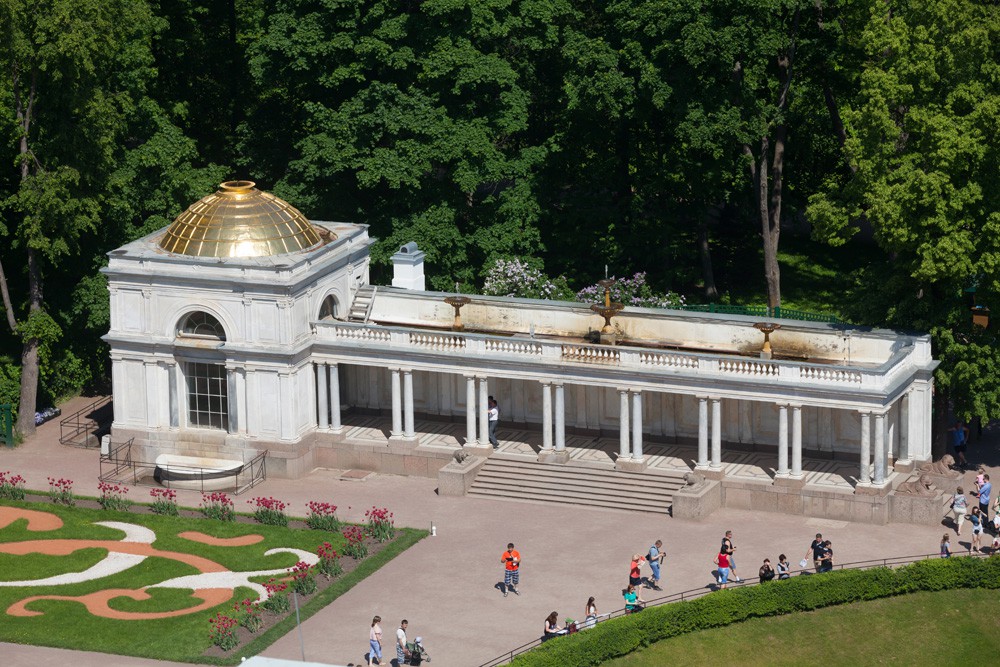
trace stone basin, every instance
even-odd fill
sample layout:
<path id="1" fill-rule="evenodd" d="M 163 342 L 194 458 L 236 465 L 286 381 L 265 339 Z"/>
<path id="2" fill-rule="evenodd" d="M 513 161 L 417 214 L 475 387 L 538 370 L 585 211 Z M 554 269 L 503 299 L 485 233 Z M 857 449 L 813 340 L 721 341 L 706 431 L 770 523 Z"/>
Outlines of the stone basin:
<path id="1" fill-rule="evenodd" d="M 244 465 L 242 461 L 237 460 L 169 454 L 163 454 L 156 457 L 154 479 L 164 487 L 212 491 L 237 487 L 237 478 Z"/>

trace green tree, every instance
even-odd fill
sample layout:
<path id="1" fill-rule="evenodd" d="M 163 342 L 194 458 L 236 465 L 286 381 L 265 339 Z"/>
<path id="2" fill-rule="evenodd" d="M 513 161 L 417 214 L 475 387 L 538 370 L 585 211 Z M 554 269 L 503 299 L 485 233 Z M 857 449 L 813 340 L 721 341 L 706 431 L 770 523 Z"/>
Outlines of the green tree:
<path id="1" fill-rule="evenodd" d="M 0 256 L 0 287 L 8 326 L 22 343 L 20 393 L 17 428 L 24 436 L 33 433 L 40 365 L 63 332 L 49 311 L 44 288 L 47 276 L 59 274 L 68 265 L 79 270 L 80 241 L 95 230 L 101 215 L 103 183 L 114 166 L 114 158 L 126 136 L 125 129 L 141 90 L 152 75 L 149 40 L 156 23 L 146 4 L 132 1 L 45 0 L 38 2 L 3 0 L 0 4 L 0 38 L 6 47 L 0 53 L 0 116 L 13 174 L 5 174 L 0 209 L 0 234 L 8 239 L 8 252 Z M 13 261 L 24 270 L 24 279 L 5 270 Z M 20 287 L 23 297 L 12 291 L 11 286 Z"/>
<path id="2" fill-rule="evenodd" d="M 864 57 L 856 96 L 843 101 L 841 112 L 845 129 L 844 156 L 850 169 L 831 174 L 822 191 L 811 196 L 808 214 L 819 236 L 833 244 L 844 244 L 866 221 L 891 261 L 858 275 L 855 317 L 864 322 L 931 331 L 941 364 L 935 376 L 941 391 L 939 421 L 950 399 L 960 416 L 1000 417 L 1000 384 L 994 371 L 1000 364 L 995 333 L 972 326 L 964 288 L 978 281 L 977 300 L 996 305 L 1000 286 L 1000 155 L 995 138 L 1000 120 L 1000 9 L 995 4 L 958 0 L 872 3 L 866 21 L 854 39 L 854 46 Z"/>

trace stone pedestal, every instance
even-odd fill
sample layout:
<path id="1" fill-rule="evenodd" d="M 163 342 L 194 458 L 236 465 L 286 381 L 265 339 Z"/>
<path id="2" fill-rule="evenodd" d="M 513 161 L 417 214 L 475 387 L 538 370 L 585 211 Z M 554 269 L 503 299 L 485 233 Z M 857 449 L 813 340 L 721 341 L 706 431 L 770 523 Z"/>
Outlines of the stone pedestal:
<path id="1" fill-rule="evenodd" d="M 774 478 L 773 485 L 777 487 L 782 487 L 790 489 L 798 490 L 802 489 L 805 484 L 805 475 L 795 476 L 788 475 L 790 476 L 779 476 Z"/>
<path id="2" fill-rule="evenodd" d="M 949 514 L 951 495 L 940 493 L 926 496 L 901 493 L 893 493 L 889 498 L 890 521 L 900 523 L 940 526 L 943 517 Z"/>
<path id="3" fill-rule="evenodd" d="M 695 472 L 710 480 L 721 480 L 725 477 L 723 468 L 700 467 L 696 467 Z"/>
<path id="4" fill-rule="evenodd" d="M 438 472 L 438 495 L 443 496 L 465 496 L 479 471 L 486 462 L 486 457 L 470 456 L 461 463 L 453 461 L 442 467 Z"/>
<path id="5" fill-rule="evenodd" d="M 630 458 L 619 458 L 615 463 L 615 469 L 624 472 L 643 472 L 647 467 L 647 463 L 646 459 L 640 459 L 638 460 Z"/>
<path id="6" fill-rule="evenodd" d="M 895 472 L 906 473 L 913 472 L 915 469 L 915 463 L 909 459 L 904 460 L 896 460 L 893 464 L 893 469 Z"/>
<path id="7" fill-rule="evenodd" d="M 696 520 L 701 520 L 707 517 L 722 506 L 722 487 L 719 481 L 707 480 L 694 486 L 686 486 L 679 489 L 673 494 L 672 511 L 672 517 Z"/>
<path id="8" fill-rule="evenodd" d="M 616 345 L 617 339 L 617 335 L 615 332 L 607 333 L 601 332 L 599 340 L 601 344 L 608 345 Z"/>
<path id="9" fill-rule="evenodd" d="M 570 457 L 568 450 L 541 450 L 538 455 L 538 462 L 543 463 L 557 463 L 564 464 L 568 462 Z"/>
<path id="10" fill-rule="evenodd" d="M 887 482 L 880 485 L 876 485 L 872 483 L 866 484 L 858 484 L 855 488 L 855 495 L 876 496 L 886 496 L 890 493 L 892 489 L 890 484 Z"/>

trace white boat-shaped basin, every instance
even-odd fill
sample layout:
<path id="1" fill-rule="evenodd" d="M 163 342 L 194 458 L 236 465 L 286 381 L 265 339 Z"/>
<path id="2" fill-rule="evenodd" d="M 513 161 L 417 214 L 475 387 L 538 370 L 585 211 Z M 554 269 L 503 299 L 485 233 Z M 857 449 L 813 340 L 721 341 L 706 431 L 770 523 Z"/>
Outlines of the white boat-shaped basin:
<path id="1" fill-rule="evenodd" d="M 163 454 L 156 457 L 154 479 L 163 486 L 174 488 L 205 490 L 213 491 L 236 487 L 238 474 L 243 470 L 244 462 L 237 460 L 169 454 Z"/>

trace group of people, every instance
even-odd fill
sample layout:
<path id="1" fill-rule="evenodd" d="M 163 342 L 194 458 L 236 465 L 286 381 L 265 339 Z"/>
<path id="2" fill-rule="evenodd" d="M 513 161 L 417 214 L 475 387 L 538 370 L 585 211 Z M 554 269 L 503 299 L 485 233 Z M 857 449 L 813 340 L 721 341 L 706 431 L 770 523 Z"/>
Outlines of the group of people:
<path id="1" fill-rule="evenodd" d="M 736 573 L 735 552 L 736 548 L 732 540 L 732 530 L 726 532 L 722 540 L 719 551 L 713 561 L 716 566 L 716 584 L 719 590 L 727 588 L 730 580 L 741 584 L 744 580 Z M 823 539 L 822 534 L 817 533 L 815 539 L 807 550 L 806 555 L 800 563 L 800 567 L 805 567 L 811 555 L 817 573 L 833 570 L 833 550 L 831 541 Z M 772 566 L 770 558 L 764 559 L 758 571 L 759 582 L 767 582 L 777 579 L 782 580 L 791 577 L 791 566 L 785 554 L 781 553 L 778 558 L 777 566 Z"/>
<path id="2" fill-rule="evenodd" d="M 993 505 L 994 516 L 991 523 L 990 516 L 990 499 L 992 495 L 992 486 L 989 475 L 981 465 L 975 481 L 975 489 L 969 493 L 979 502 L 969 510 L 970 503 L 961 486 L 957 487 L 951 503 L 951 508 L 954 518 L 956 535 L 961 536 L 962 528 L 967 520 L 972 526 L 972 540 L 970 544 L 970 551 L 982 551 L 982 536 L 984 532 L 994 535 L 992 549 L 995 553 L 1000 546 L 1000 513 L 1000 493 L 996 498 Z M 942 557 L 945 557 L 945 547 L 948 540 L 943 538 L 941 545 Z M 950 544 L 947 551 L 950 555 Z"/>
<path id="3" fill-rule="evenodd" d="M 408 621 L 404 618 L 396 632 L 395 641 L 395 658 L 390 660 L 390 664 L 396 667 L 404 665 L 421 665 L 424 661 L 431 662 L 423 646 L 423 638 L 419 636 L 415 638 L 413 642 L 408 642 L 406 633 L 408 626 Z M 366 657 L 368 666 L 382 664 L 383 654 L 381 617 L 377 615 L 372 618 L 369 639 L 369 651 Z"/>
<path id="4" fill-rule="evenodd" d="M 581 630 L 587 629 L 596 625 L 599 616 L 596 604 L 595 597 L 590 596 L 585 604 L 584 617 L 585 620 L 581 622 L 571 621 L 567 618 L 567 622 L 564 626 L 559 624 L 559 615 L 557 611 L 552 611 L 546 618 L 544 623 L 542 639 L 544 641 L 553 637 Z"/>

